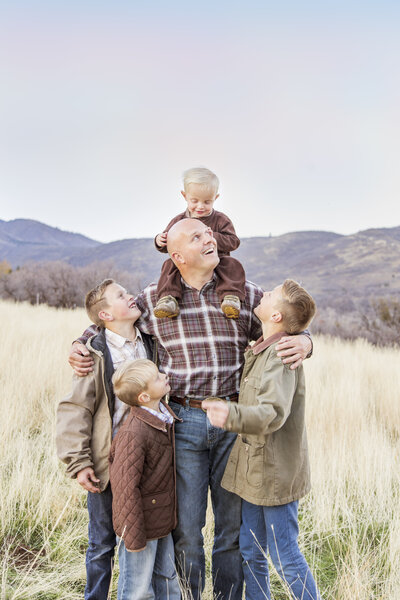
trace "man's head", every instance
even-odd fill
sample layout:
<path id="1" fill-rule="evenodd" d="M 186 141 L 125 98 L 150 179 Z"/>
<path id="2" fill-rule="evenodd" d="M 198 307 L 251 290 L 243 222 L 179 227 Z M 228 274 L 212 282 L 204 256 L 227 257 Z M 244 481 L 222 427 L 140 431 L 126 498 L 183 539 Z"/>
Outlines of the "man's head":
<path id="1" fill-rule="evenodd" d="M 185 279 L 185 274 L 205 274 L 212 273 L 214 269 L 219 263 L 216 240 L 213 236 L 211 229 L 202 222 L 197 219 L 191 219 L 187 218 L 180 221 L 173 225 L 168 233 L 167 244 L 167 248 L 171 258 Z"/>
<path id="2" fill-rule="evenodd" d="M 135 303 L 133 296 L 126 291 L 122 286 L 118 284 L 112 279 L 106 279 L 86 294 L 85 307 L 88 315 L 92 322 L 101 327 L 107 328 L 109 323 L 114 322 L 134 322 L 139 318 L 141 314 Z"/>
<path id="3" fill-rule="evenodd" d="M 213 205 L 218 196 L 219 181 L 217 176 L 213 172 L 206 168 L 199 167 L 190 169 L 184 172 L 183 177 L 184 188 L 181 192 L 187 202 L 189 214 L 191 218 L 200 218 L 210 215 L 213 209 Z"/>
<path id="4" fill-rule="evenodd" d="M 152 401 L 158 401 L 170 391 L 167 375 L 159 371 L 154 363 L 147 359 L 141 359 L 137 360 L 128 360 L 118 367 L 112 378 L 113 385 L 116 396 L 125 403 L 131 406 L 145 405 Z"/>
<path id="5" fill-rule="evenodd" d="M 307 328 L 311 321 L 316 311 L 316 305 L 311 295 L 294 280 L 286 279 L 283 284 L 276 287 L 271 291 L 264 293 L 259 305 L 255 308 L 254 313 L 264 324 L 273 323 L 276 329 L 285 331 L 289 334 L 297 334 Z"/>

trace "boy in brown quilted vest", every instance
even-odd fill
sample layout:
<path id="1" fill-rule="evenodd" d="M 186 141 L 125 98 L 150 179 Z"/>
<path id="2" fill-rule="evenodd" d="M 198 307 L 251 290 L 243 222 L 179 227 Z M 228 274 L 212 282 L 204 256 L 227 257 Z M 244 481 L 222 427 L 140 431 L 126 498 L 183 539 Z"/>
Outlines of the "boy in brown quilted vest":
<path id="1" fill-rule="evenodd" d="M 114 390 L 119 399 L 131 406 L 129 415 L 112 444 L 109 460 L 110 464 L 110 478 L 113 498 L 112 509 L 114 530 L 119 538 L 119 561 L 120 573 L 118 585 L 118 600 L 143 600 L 151 596 L 157 600 L 179 600 L 181 596 L 174 561 L 174 550 L 171 532 L 176 525 L 174 427 L 175 416 L 171 409 L 161 400 L 170 390 L 167 375 L 159 372 L 155 364 L 146 359 L 124 362 L 113 375 Z"/>

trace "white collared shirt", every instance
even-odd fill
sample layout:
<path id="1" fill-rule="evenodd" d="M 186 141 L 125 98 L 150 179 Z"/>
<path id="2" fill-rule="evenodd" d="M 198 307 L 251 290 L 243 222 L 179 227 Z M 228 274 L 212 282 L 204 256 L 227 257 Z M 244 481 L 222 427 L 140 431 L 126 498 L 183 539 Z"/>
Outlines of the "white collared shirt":
<path id="1" fill-rule="evenodd" d="M 142 408 L 152 414 L 159 418 L 161 421 L 172 424 L 174 419 L 170 412 L 167 409 L 164 405 L 160 403 L 159 407 L 161 411 L 157 411 L 148 407 L 141 405 L 141 409 Z"/>
<path id="2" fill-rule="evenodd" d="M 135 326 L 136 336 L 134 341 L 129 340 L 118 334 L 107 329 L 105 331 L 107 345 L 110 352 L 111 358 L 113 363 L 114 369 L 118 368 L 125 360 L 134 360 L 147 358 L 147 354 L 140 331 Z M 113 417 L 113 431 L 112 436 L 114 437 L 129 413 L 130 407 L 115 396 L 114 412 Z"/>

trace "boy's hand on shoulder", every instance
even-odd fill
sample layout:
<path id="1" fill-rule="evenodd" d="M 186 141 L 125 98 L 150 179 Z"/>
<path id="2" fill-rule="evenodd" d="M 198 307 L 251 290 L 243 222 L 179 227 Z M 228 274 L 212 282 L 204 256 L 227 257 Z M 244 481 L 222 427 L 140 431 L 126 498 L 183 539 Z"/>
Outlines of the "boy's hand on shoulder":
<path id="1" fill-rule="evenodd" d="M 78 342 L 76 342 L 72 345 L 68 359 L 70 365 L 73 369 L 76 375 L 83 377 L 93 370 L 92 367 L 94 363 L 89 351 L 84 345 Z"/>
<path id="2" fill-rule="evenodd" d="M 223 428 L 227 420 L 229 412 L 229 407 L 228 403 L 222 400 L 215 400 L 211 398 L 203 401 L 202 404 L 202 409 L 206 410 L 208 418 L 212 425 L 216 427 Z"/>
<path id="3" fill-rule="evenodd" d="M 86 467 L 77 473 L 77 479 L 79 484 L 86 490 L 93 493 L 100 493 L 100 489 L 99 485 L 100 481 L 96 476 L 94 470 L 90 467 Z"/>
<path id="4" fill-rule="evenodd" d="M 164 231 L 164 232 L 157 235 L 156 238 L 156 243 L 158 247 L 165 247 L 167 244 L 167 232 Z"/>
<path id="5" fill-rule="evenodd" d="M 277 356 L 281 357 L 284 364 L 290 364 L 290 369 L 295 369 L 302 364 L 303 360 L 308 356 L 312 348 L 312 343 L 310 337 L 305 334 L 301 334 L 297 335 L 282 337 L 278 343 L 276 344 Z"/>

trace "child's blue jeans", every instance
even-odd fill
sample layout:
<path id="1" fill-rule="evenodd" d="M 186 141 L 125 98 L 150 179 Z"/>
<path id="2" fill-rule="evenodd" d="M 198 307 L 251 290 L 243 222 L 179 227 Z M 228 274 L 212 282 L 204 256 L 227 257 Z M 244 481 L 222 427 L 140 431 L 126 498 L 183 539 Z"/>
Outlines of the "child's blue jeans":
<path id="1" fill-rule="evenodd" d="M 108 593 L 111 579 L 115 544 L 116 544 L 116 537 L 113 529 L 112 518 L 112 496 L 110 484 L 102 493 L 94 493 L 88 492 L 87 505 L 89 516 L 89 527 L 88 531 L 89 543 L 86 555 L 86 567 L 87 579 L 84 596 L 85 600 L 107 600 Z"/>
<path id="2" fill-rule="evenodd" d="M 297 600 L 320 600 L 320 595 L 309 567 L 298 546 L 298 501 L 278 506 L 259 506 L 242 500 L 242 522 L 240 532 L 240 549 L 243 561 L 243 567 L 246 586 L 246 600 L 263 600 L 271 598 L 268 568 L 266 556 L 268 550 L 271 559 L 278 573 L 287 585 L 293 598 Z"/>
<path id="3" fill-rule="evenodd" d="M 171 533 L 166 537 L 148 541 L 145 548 L 137 553 L 126 550 L 123 540 L 117 539 L 119 544 L 119 567 L 120 571 L 118 585 L 117 600 L 180 600 L 181 596 L 174 560 L 174 547 Z"/>

